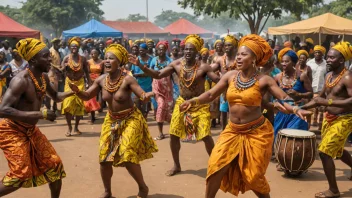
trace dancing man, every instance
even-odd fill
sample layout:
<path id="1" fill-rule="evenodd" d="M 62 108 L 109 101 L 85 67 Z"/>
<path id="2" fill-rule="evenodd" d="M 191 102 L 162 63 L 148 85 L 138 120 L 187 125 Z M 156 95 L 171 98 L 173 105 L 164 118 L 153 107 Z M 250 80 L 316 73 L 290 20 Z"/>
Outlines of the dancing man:
<path id="1" fill-rule="evenodd" d="M 29 38 L 20 40 L 16 45 L 18 52 L 25 60 L 29 62 L 29 68 L 17 74 L 11 81 L 9 87 L 4 96 L 0 105 L 0 117 L 5 119 L 0 120 L 0 147 L 3 151 L 8 163 L 10 170 L 3 179 L 0 185 L 0 197 L 4 196 L 22 187 L 25 188 L 40 186 L 49 183 L 52 198 L 59 198 L 62 183 L 61 179 L 66 176 L 62 162 L 55 150 L 46 137 L 40 131 L 36 125 L 40 119 L 46 119 L 50 121 L 54 121 L 56 117 L 55 112 L 46 109 L 39 111 L 46 93 L 55 101 L 60 103 L 64 98 L 74 94 L 72 92 L 58 93 L 50 86 L 50 82 L 48 77 L 45 73 L 49 71 L 50 67 L 51 58 L 49 50 L 45 44 L 36 39 Z"/>
<path id="2" fill-rule="evenodd" d="M 154 94 L 151 92 L 145 93 L 133 77 L 128 75 L 124 68 L 128 61 L 128 53 L 126 49 L 119 44 L 111 44 L 106 50 L 104 65 L 106 73 L 95 80 L 92 86 L 86 91 L 82 91 L 74 84 L 70 84 L 71 88 L 76 94 L 76 95 L 84 100 L 88 100 L 96 96 L 101 90 L 103 100 L 107 102 L 109 108 L 103 124 L 100 139 L 100 153 L 99 158 L 101 175 L 103 182 L 105 191 L 101 197 L 104 198 L 109 198 L 112 196 L 111 187 L 111 178 L 113 174 L 112 166 L 119 167 L 119 166 L 126 167 L 128 171 L 138 184 L 139 190 L 138 197 L 142 198 L 146 198 L 149 190 L 143 178 L 140 162 L 153 157 L 152 153 L 157 152 L 157 146 L 150 135 L 146 121 L 141 112 L 134 105 L 131 95 L 132 91 L 141 101 L 148 101 Z"/>
<path id="3" fill-rule="evenodd" d="M 225 75 L 227 72 L 236 69 L 235 61 L 236 61 L 237 46 L 238 42 L 236 38 L 232 35 L 227 35 L 224 39 L 224 45 L 225 53 L 223 57 L 222 55 L 222 58 L 217 59 L 217 61 L 211 65 L 214 71 L 219 71 L 221 76 Z M 220 97 L 220 107 L 221 117 L 222 129 L 226 129 L 225 128 L 227 124 L 227 117 L 229 110 L 228 102 L 226 100 L 226 92 L 224 92 Z"/>
<path id="4" fill-rule="evenodd" d="M 315 198 L 332 197 L 340 197 L 340 193 L 337 185 L 334 158 L 338 158 L 351 168 L 351 175 L 352 173 L 352 158 L 350 154 L 347 150 L 344 150 L 344 146 L 347 139 L 352 130 L 352 72 L 346 69 L 344 63 L 352 58 L 352 46 L 347 42 L 341 42 L 330 49 L 327 55 L 327 66 L 330 72 L 326 76 L 325 84 L 320 94 L 320 96 L 315 98 L 310 102 L 301 108 L 308 109 L 321 106 L 325 106 L 327 112 L 323 121 L 321 135 L 322 133 L 322 140 L 319 146 L 320 157 L 323 165 L 324 171 L 328 181 L 329 189 L 325 191 L 316 194 Z M 349 179 L 352 180 L 352 175 Z"/>
<path id="5" fill-rule="evenodd" d="M 188 35 L 185 40 L 185 54 L 184 58 L 179 59 L 173 62 L 166 67 L 160 70 L 154 70 L 150 69 L 145 65 L 141 65 L 136 57 L 132 55 L 129 56 L 129 60 L 134 64 L 139 66 L 145 73 L 157 79 L 168 77 L 175 72 L 177 73 L 180 80 L 180 96 L 177 100 L 173 112 L 170 127 L 170 145 L 174 163 L 174 167 L 165 174 L 168 176 L 173 176 L 181 171 L 181 167 L 179 159 L 179 152 L 181 147 L 180 142 L 180 138 L 184 139 L 190 134 L 195 134 L 197 140 L 202 140 L 205 144 L 207 152 L 210 155 L 214 145 L 214 142 L 211 136 L 210 125 L 210 118 L 209 105 L 196 105 L 184 112 L 181 112 L 179 108 L 180 104 L 187 100 L 198 96 L 203 93 L 204 93 L 206 76 L 208 76 L 212 81 L 217 82 L 219 81 L 219 77 L 213 72 L 211 67 L 196 60 L 196 56 L 202 48 L 204 41 L 197 35 Z"/>
<path id="6" fill-rule="evenodd" d="M 80 90 L 84 90 L 85 86 L 85 82 L 84 78 L 86 78 L 86 82 L 90 85 L 91 81 L 89 73 L 88 64 L 86 58 L 80 55 L 79 56 L 80 38 L 76 37 L 72 37 L 68 42 L 70 48 L 71 54 L 65 57 L 61 65 L 66 69 L 66 77 L 64 91 L 71 91 L 69 84 L 73 83 L 78 86 Z M 75 95 L 74 95 L 65 99 L 62 104 L 62 114 L 65 114 L 66 120 L 68 126 L 68 130 L 65 135 L 68 137 L 72 135 L 82 135 L 78 128 L 79 123 L 84 114 L 85 109 L 83 101 Z M 75 116 L 75 125 L 73 130 L 71 123 L 72 116 Z"/>

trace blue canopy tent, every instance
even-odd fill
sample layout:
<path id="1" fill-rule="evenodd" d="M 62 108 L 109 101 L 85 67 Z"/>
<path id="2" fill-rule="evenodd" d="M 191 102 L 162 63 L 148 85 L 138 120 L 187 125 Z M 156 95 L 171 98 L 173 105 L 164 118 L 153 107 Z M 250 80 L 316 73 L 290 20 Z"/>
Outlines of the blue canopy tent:
<path id="1" fill-rule="evenodd" d="M 70 30 L 63 31 L 63 35 L 61 35 L 65 38 L 68 38 L 76 36 L 83 38 L 87 38 L 104 37 L 122 37 L 123 33 L 100 22 L 94 19 L 91 19 L 90 21 L 82 25 L 77 27 Z"/>

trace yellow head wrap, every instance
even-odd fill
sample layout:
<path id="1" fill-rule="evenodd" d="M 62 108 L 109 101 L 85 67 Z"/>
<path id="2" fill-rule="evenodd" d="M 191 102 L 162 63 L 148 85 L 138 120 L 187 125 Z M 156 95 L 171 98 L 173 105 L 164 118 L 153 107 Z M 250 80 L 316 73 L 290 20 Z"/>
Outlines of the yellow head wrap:
<path id="1" fill-rule="evenodd" d="M 256 65 L 259 66 L 264 66 L 270 58 L 272 56 L 273 52 L 268 42 L 261 37 L 255 34 L 252 34 L 245 36 L 240 40 L 239 47 L 244 46 L 248 47 L 256 56 Z"/>
<path id="2" fill-rule="evenodd" d="M 342 54 L 345 59 L 345 61 L 352 59 L 352 45 L 348 42 L 340 42 L 338 43 L 334 46 L 332 48 L 338 51 Z"/>
<path id="3" fill-rule="evenodd" d="M 106 52 L 105 53 L 111 52 L 112 53 L 118 58 L 121 63 L 121 65 L 124 65 L 128 63 L 128 52 L 122 45 L 118 44 L 111 44 L 110 46 L 106 48 Z"/>
<path id="4" fill-rule="evenodd" d="M 74 44 L 77 45 L 79 48 L 81 40 L 79 37 L 71 37 L 73 38 L 69 39 L 68 43 L 70 47 L 73 43 Z"/>
<path id="5" fill-rule="evenodd" d="M 43 49 L 47 46 L 46 45 L 40 41 L 36 39 L 32 38 L 26 38 L 28 39 L 23 39 L 19 41 L 16 45 L 16 47 L 20 56 L 27 61 L 31 60 L 33 57 Z"/>
<path id="6" fill-rule="evenodd" d="M 320 51 L 324 56 L 326 52 L 326 51 L 325 47 L 324 47 L 320 45 L 316 45 L 314 48 L 314 51 Z"/>
<path id="7" fill-rule="evenodd" d="M 223 44 L 222 40 L 216 40 L 214 44 L 214 49 L 218 43 L 219 43 Z"/>
<path id="8" fill-rule="evenodd" d="M 297 53 L 298 59 L 301 55 L 305 55 L 308 59 L 309 55 L 308 52 L 305 50 L 299 50 Z"/>
<path id="9" fill-rule="evenodd" d="M 224 38 L 224 42 L 228 42 L 232 43 L 235 47 L 237 47 L 238 41 L 233 35 L 228 35 Z"/>
<path id="10" fill-rule="evenodd" d="M 51 43 L 60 42 L 60 39 L 56 38 L 55 38 L 51 40 Z"/>
<path id="11" fill-rule="evenodd" d="M 153 43 L 155 42 L 151 39 L 148 39 L 146 43 L 148 44 L 149 43 Z"/>
<path id="12" fill-rule="evenodd" d="M 312 38 L 307 38 L 305 41 L 308 43 L 312 44 L 313 46 L 314 44 L 314 42 Z"/>
<path id="13" fill-rule="evenodd" d="M 204 40 L 202 38 L 195 34 L 192 34 L 188 36 L 185 39 L 185 44 L 189 43 L 193 44 L 196 48 L 197 51 L 200 51 L 202 48 L 204 44 Z"/>
<path id="14" fill-rule="evenodd" d="M 201 56 L 202 55 L 209 52 L 210 51 L 206 48 L 202 48 L 200 51 Z"/>

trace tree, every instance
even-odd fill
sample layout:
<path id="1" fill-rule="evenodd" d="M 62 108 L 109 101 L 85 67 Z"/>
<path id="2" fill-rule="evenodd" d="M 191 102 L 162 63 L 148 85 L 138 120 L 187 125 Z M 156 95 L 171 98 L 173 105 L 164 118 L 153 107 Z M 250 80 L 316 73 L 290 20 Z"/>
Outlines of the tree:
<path id="1" fill-rule="evenodd" d="M 332 1 L 328 4 L 321 4 L 314 7 L 312 9 L 310 16 L 316 16 L 330 12 L 336 15 L 347 18 L 352 19 L 352 1 L 350 0 L 335 0 L 337 1 Z"/>
<path id="2" fill-rule="evenodd" d="M 116 21 L 127 21 L 134 22 L 143 21 L 147 21 L 147 20 L 146 16 L 145 16 L 138 14 L 129 14 L 129 16 L 127 18 L 123 19 L 119 19 Z"/>
<path id="3" fill-rule="evenodd" d="M 156 16 L 155 19 L 154 23 L 158 26 L 163 27 L 165 27 L 170 24 L 180 19 L 181 18 L 188 20 L 193 23 L 197 23 L 198 19 L 197 17 L 187 13 L 183 12 L 177 12 L 170 10 L 168 10 L 164 11 L 163 9 L 162 13 Z"/>
<path id="4" fill-rule="evenodd" d="M 47 26 L 52 27 L 57 37 L 64 30 L 69 29 L 81 24 L 85 22 L 90 19 L 89 16 L 93 16 L 99 20 L 104 13 L 99 7 L 102 3 L 100 3 L 104 0 L 27 0 L 23 5 L 22 9 L 25 16 L 28 20 L 28 25 L 34 25 L 37 23 L 41 23 Z"/>
<path id="5" fill-rule="evenodd" d="M 200 0 L 178 0 L 179 5 L 180 5 L 184 8 L 191 7 L 194 11 L 196 15 L 206 14 L 207 15 L 211 15 L 213 17 L 217 17 L 224 12 L 229 11 L 231 17 L 238 19 L 242 18 L 247 21 L 251 32 L 258 34 L 262 31 L 266 24 L 269 18 L 272 17 L 275 19 L 279 19 L 283 11 L 289 12 L 293 15 L 298 19 L 300 19 L 302 14 L 306 14 L 309 12 L 309 8 L 313 6 L 323 2 L 323 0 L 293 0 L 289 1 L 283 0 L 206 0 L 208 1 Z"/>
<path id="6" fill-rule="evenodd" d="M 8 4 L 5 8 L 5 6 L 0 6 L 0 12 L 1 12 L 18 22 L 22 23 L 22 24 L 26 23 L 24 21 L 23 13 L 22 15 L 22 10 L 18 8 L 14 8 L 9 6 Z"/>

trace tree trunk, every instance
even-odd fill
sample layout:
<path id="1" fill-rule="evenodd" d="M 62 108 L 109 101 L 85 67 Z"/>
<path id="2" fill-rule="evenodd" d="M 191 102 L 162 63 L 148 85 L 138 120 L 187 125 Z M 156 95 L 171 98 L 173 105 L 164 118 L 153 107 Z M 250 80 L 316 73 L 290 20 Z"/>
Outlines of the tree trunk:
<path id="1" fill-rule="evenodd" d="M 250 20 L 247 20 L 251 33 L 252 34 L 256 34 L 255 25 L 254 21 L 252 19 L 248 19 Z"/>

